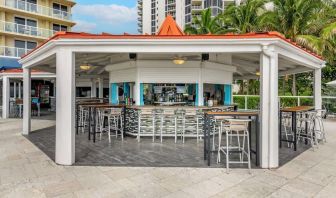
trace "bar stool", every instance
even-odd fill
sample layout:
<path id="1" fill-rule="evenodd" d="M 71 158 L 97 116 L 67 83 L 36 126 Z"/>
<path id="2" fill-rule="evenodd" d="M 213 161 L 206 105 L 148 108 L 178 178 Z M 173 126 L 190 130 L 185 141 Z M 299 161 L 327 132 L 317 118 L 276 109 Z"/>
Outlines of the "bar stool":
<path id="1" fill-rule="evenodd" d="M 169 133 L 169 129 L 173 128 L 174 132 L 175 142 L 176 144 L 177 134 L 177 120 L 176 113 L 175 109 L 167 108 L 163 108 L 165 109 L 162 109 L 160 114 L 159 115 L 161 120 L 160 125 L 160 140 L 162 144 L 163 138 L 163 124 L 165 127 L 167 136 Z"/>
<path id="2" fill-rule="evenodd" d="M 316 122 L 315 131 L 316 135 L 319 135 L 319 139 L 321 139 L 323 144 L 327 142 L 326 137 L 324 126 L 323 119 L 324 118 L 326 114 L 326 110 L 319 109 L 315 111 L 317 112 L 316 116 Z"/>
<path id="3" fill-rule="evenodd" d="M 143 108 L 138 110 L 138 133 L 137 138 L 138 142 L 140 142 L 141 130 L 143 128 L 145 130 L 151 129 L 152 131 L 152 135 L 153 143 L 155 140 L 155 116 L 156 112 L 155 109 L 151 108 Z"/>
<path id="4" fill-rule="evenodd" d="M 218 150 L 217 162 L 219 163 L 220 161 L 220 153 L 223 152 L 226 156 L 226 169 L 228 173 L 229 171 L 229 164 L 248 164 L 248 168 L 250 173 L 251 173 L 251 169 L 250 148 L 250 144 L 248 126 L 251 121 L 250 119 L 225 119 L 227 120 L 221 122 L 221 125 L 219 133 Z M 231 152 L 232 153 L 239 153 L 240 155 L 240 160 L 238 161 L 231 161 L 229 157 Z M 222 146 L 221 147 L 222 135 L 224 133 L 225 133 L 226 139 L 226 145 Z M 233 141 L 228 142 L 230 137 L 238 139 L 237 140 L 238 145 L 233 145 Z M 243 140 L 242 144 L 240 144 L 240 140 L 239 140 L 242 136 Z M 244 155 L 248 156 L 247 157 L 247 161 L 244 161 Z M 247 147 L 245 150 L 245 140 L 247 143 Z"/>
<path id="5" fill-rule="evenodd" d="M 182 135 L 183 139 L 183 143 L 185 142 L 186 132 L 187 131 L 191 132 L 191 133 L 196 130 L 196 134 L 197 140 L 198 143 L 199 131 L 199 122 L 198 118 L 197 111 L 196 109 L 186 109 L 184 110 L 183 123 L 183 131 Z"/>
<path id="6" fill-rule="evenodd" d="M 302 113 L 302 117 L 298 119 L 300 124 L 298 127 L 298 131 L 297 135 L 298 135 L 297 141 L 304 140 L 309 141 L 314 151 L 315 147 L 318 147 L 318 143 L 315 132 L 314 127 L 315 129 L 316 111 L 308 111 L 310 112 L 306 112 Z"/>
<path id="7" fill-rule="evenodd" d="M 88 124 L 89 118 L 89 108 L 88 108 L 84 106 L 79 106 L 79 122 L 81 125 L 82 133 L 85 133 L 85 128 L 89 126 L 89 122 Z"/>
<path id="8" fill-rule="evenodd" d="M 292 120 L 291 113 L 283 113 L 282 121 L 281 125 L 282 124 L 285 134 L 285 136 L 286 140 L 289 141 L 289 137 L 291 137 L 292 141 L 294 141 L 294 136 L 291 126 L 292 126 L 291 124 Z M 291 146 L 294 145 L 288 142 L 287 142 L 287 146 L 289 147 L 293 147 Z M 281 132 L 282 134 L 282 131 Z"/>
<path id="9" fill-rule="evenodd" d="M 108 116 L 108 132 L 109 142 L 111 142 L 111 133 L 113 129 L 115 132 L 115 136 L 117 140 L 118 137 L 118 132 L 120 132 L 122 141 L 123 141 L 123 136 L 124 136 L 123 132 L 123 128 L 122 109 L 120 108 L 112 108 L 110 109 L 110 113 Z"/>

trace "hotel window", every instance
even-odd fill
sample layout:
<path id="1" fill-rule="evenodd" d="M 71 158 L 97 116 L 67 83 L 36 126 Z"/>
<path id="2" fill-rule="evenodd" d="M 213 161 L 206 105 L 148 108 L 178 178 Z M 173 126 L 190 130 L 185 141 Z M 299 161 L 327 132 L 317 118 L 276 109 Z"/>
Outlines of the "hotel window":
<path id="1" fill-rule="evenodd" d="M 28 41 L 19 40 L 15 40 L 15 48 L 17 48 L 14 53 L 16 57 L 20 57 L 24 55 L 26 52 L 35 48 L 36 48 L 37 44 L 36 42 Z"/>
<path id="2" fill-rule="evenodd" d="M 65 17 L 67 16 L 68 8 L 68 7 L 57 3 L 53 3 L 53 14 L 57 15 L 61 15 L 61 16 Z"/>
<path id="3" fill-rule="evenodd" d="M 20 0 L 19 2 L 18 0 L 16 4 L 15 2 L 15 8 L 19 9 L 33 12 L 37 12 L 37 0 Z"/>
<path id="4" fill-rule="evenodd" d="M 57 32 L 60 31 L 67 31 L 67 26 L 62 25 L 58 24 L 53 24 L 53 30 Z"/>
<path id="5" fill-rule="evenodd" d="M 37 35 L 37 21 L 31 19 L 27 19 L 19 17 L 15 17 L 14 20 L 15 24 L 14 31 L 21 34 Z"/>

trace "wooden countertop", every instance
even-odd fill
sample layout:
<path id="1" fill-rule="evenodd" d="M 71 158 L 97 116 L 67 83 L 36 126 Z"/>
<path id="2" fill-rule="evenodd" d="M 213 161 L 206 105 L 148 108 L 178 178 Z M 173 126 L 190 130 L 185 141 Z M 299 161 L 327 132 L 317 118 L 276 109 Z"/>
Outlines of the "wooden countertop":
<path id="1" fill-rule="evenodd" d="M 227 111 L 229 112 L 209 112 L 205 113 L 208 115 L 217 116 L 257 116 L 259 115 L 259 111 L 237 111 L 231 112 Z"/>
<path id="2" fill-rule="evenodd" d="M 155 106 L 151 105 L 143 106 L 138 106 L 135 105 L 131 106 L 127 106 L 127 108 L 140 109 L 200 109 L 204 110 L 209 109 L 224 109 L 232 107 L 235 107 L 233 106 L 217 106 L 213 107 L 203 106 Z"/>
<path id="3" fill-rule="evenodd" d="M 282 112 L 298 112 L 307 111 L 314 110 L 314 107 L 310 106 L 297 106 L 295 107 L 290 107 L 281 109 Z"/>

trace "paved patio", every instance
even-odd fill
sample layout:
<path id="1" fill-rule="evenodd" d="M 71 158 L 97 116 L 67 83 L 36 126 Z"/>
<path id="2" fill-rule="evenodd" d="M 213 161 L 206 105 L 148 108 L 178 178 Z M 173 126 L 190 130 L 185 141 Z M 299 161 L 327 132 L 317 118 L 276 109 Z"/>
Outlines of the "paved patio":
<path id="1" fill-rule="evenodd" d="M 328 143 L 319 147 L 317 151 L 308 150 L 280 168 L 275 170 L 253 169 L 250 175 L 245 169 L 234 169 L 228 174 L 221 168 L 157 168 L 143 167 L 139 168 L 125 167 L 74 166 L 68 167 L 56 165 L 52 160 L 27 139 L 20 134 L 22 127 L 21 120 L 0 120 L 0 197 L 248 197 L 333 197 L 336 193 L 336 135 L 334 131 L 336 121 L 327 121 L 326 126 L 328 133 Z M 32 125 L 33 131 L 54 126 L 54 120 L 33 120 Z"/>

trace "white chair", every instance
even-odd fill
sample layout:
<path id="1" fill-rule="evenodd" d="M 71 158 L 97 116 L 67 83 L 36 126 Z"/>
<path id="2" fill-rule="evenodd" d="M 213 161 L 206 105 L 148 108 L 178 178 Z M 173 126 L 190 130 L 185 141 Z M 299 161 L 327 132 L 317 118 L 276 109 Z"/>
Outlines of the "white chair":
<path id="1" fill-rule="evenodd" d="M 81 132 L 84 133 L 85 133 L 85 128 L 89 126 L 89 108 L 88 108 L 84 106 L 79 106 L 79 121 L 81 128 Z"/>
<path id="2" fill-rule="evenodd" d="M 122 109 L 120 108 L 111 108 L 108 117 L 108 132 L 109 142 L 111 142 L 111 136 L 112 130 L 113 132 L 114 130 L 116 139 L 118 138 L 118 134 L 120 131 L 121 138 L 123 142 L 124 131 L 123 130 L 123 122 Z"/>
<path id="3" fill-rule="evenodd" d="M 298 135 L 297 141 L 303 140 L 308 141 L 309 141 L 314 151 L 315 147 L 318 147 L 318 143 L 315 132 L 315 128 L 316 112 L 314 111 L 310 111 L 308 112 L 304 112 L 299 119 L 299 123 L 297 137 Z"/>
<path id="4" fill-rule="evenodd" d="M 251 120 L 249 119 L 226 119 L 226 121 L 221 121 L 221 126 L 219 131 L 218 152 L 217 161 L 219 164 L 220 160 L 220 154 L 221 152 L 225 154 L 226 156 L 226 169 L 228 173 L 229 171 L 229 164 L 248 164 L 248 168 L 250 173 L 251 173 L 251 169 L 250 148 L 250 144 L 248 127 Z M 239 161 L 230 160 L 230 153 L 233 153 L 231 152 L 238 153 L 239 153 L 240 157 Z M 223 146 L 221 145 L 223 132 L 224 134 L 225 132 L 226 141 L 226 145 Z M 237 141 L 237 145 L 234 145 L 234 139 L 238 140 Z M 248 156 L 247 157 L 247 161 L 244 161 L 244 155 Z M 240 138 L 242 138 L 242 145 L 240 142 Z M 231 142 L 228 138 L 232 138 Z M 247 144 L 246 148 L 245 144 Z"/>
<path id="5" fill-rule="evenodd" d="M 326 114 L 326 110 L 325 110 L 319 109 L 321 110 L 316 110 L 317 114 L 316 113 L 315 129 L 315 133 L 318 139 L 319 139 L 323 142 L 321 143 L 325 143 L 327 142 L 326 137 L 325 130 L 324 126 L 323 119 L 324 118 Z"/>
<path id="6" fill-rule="evenodd" d="M 173 128 L 174 132 L 175 142 L 176 144 L 177 138 L 177 120 L 176 113 L 175 109 L 169 108 L 165 108 L 161 110 L 158 116 L 159 116 L 161 121 L 160 124 L 160 138 L 161 144 L 163 141 L 163 125 L 165 128 L 167 136 L 168 134 L 170 129 Z"/>
<path id="7" fill-rule="evenodd" d="M 182 135 L 183 139 L 183 143 L 185 142 L 186 132 L 187 131 L 191 132 L 189 133 L 194 133 L 195 130 L 196 132 L 197 143 L 198 141 L 199 143 L 199 116 L 197 110 L 198 109 L 185 109 L 183 119 L 183 131 Z"/>
<path id="8" fill-rule="evenodd" d="M 142 128 L 145 132 L 147 130 L 151 130 L 152 132 L 152 140 L 154 143 L 155 139 L 155 109 L 151 108 L 142 108 L 138 110 L 138 133 L 137 138 L 139 143 L 140 142 L 141 132 Z"/>

